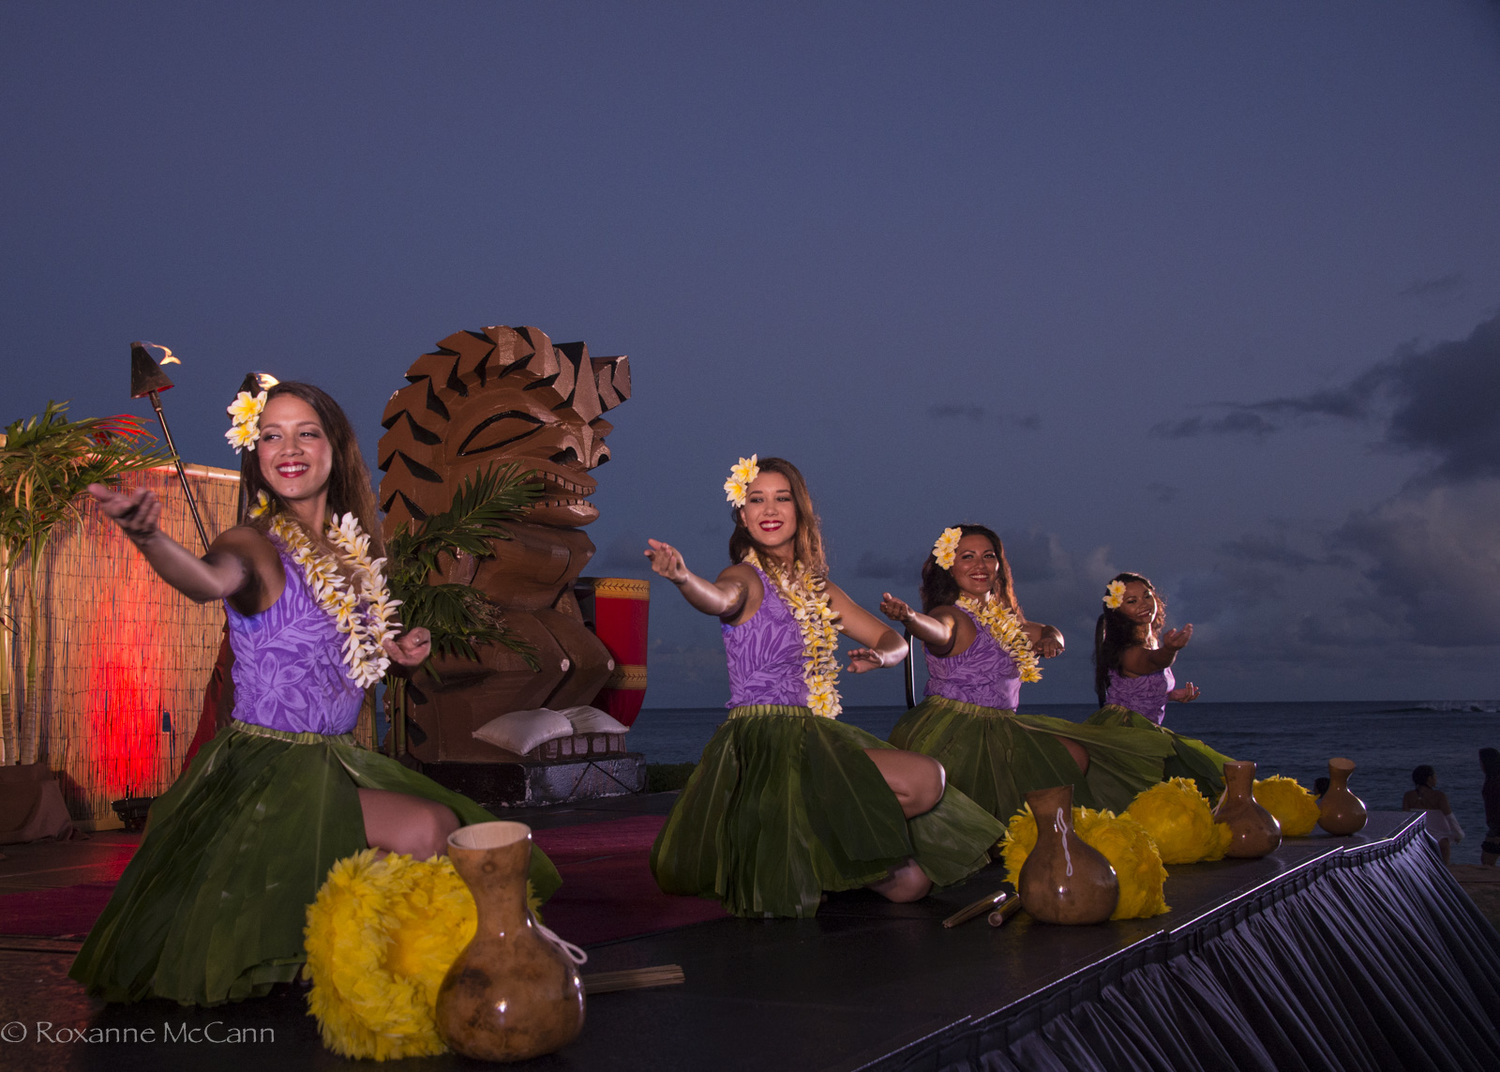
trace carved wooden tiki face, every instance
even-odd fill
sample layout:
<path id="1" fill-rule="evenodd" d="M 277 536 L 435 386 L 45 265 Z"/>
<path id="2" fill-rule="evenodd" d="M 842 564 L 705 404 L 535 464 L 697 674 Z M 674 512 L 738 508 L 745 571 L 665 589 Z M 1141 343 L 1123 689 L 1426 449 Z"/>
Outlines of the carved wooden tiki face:
<path id="1" fill-rule="evenodd" d="M 507 626 L 536 646 L 542 666 L 533 672 L 520 657 L 495 645 L 482 645 L 480 661 L 438 659 L 441 685 L 424 674 L 414 680 L 410 751 L 425 762 L 440 760 L 487 761 L 507 758 L 502 751 L 470 737 L 472 730 L 506 711 L 583 704 L 592 699 L 612 669 L 606 648 L 585 628 L 571 587 L 595 550 L 581 529 L 599 515 L 587 498 L 597 486 L 589 471 L 610 457 L 605 440 L 612 427 L 601 415 L 630 396 L 628 358 L 590 358 L 583 343 L 555 345 L 538 329 L 496 326 L 449 336 L 407 370 L 409 385 L 394 393 L 381 420 L 387 430 L 379 442 L 380 496 L 387 537 L 411 521 L 445 510 L 465 477 L 493 466 L 516 463 L 546 484 L 544 496 L 513 529 L 514 541 L 494 541 L 495 556 L 484 560 L 460 559 L 449 571 L 449 579 L 473 584 L 504 609 Z"/>

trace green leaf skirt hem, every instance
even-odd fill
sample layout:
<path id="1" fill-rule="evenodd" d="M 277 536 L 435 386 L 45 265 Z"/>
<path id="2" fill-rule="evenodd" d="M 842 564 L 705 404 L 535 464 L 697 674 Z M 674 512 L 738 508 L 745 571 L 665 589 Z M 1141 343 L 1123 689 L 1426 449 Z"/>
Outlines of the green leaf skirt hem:
<path id="1" fill-rule="evenodd" d="M 812 917 L 824 892 L 859 888 L 886 877 L 891 868 L 913 858 L 938 887 L 960 881 L 987 864 L 989 851 L 1003 831 L 994 818 L 960 792 L 950 789 L 933 810 L 909 820 L 866 750 L 892 747 L 864 730 L 813 714 L 806 707 L 758 705 L 735 708 L 712 738 L 651 849 L 651 867 L 660 887 L 667 893 L 697 895 L 721 901 L 729 912 L 743 916 Z"/>
<path id="2" fill-rule="evenodd" d="M 1213 804 L 1224 791 L 1223 766 L 1232 760 L 1200 740 L 1183 736 L 1151 721 L 1135 711 L 1115 705 L 1106 705 L 1089 717 L 1088 725 L 1130 727 L 1159 734 L 1173 745 L 1173 753 L 1166 761 L 1164 771 L 1166 778 L 1180 777 L 1193 778 L 1200 792 Z"/>
<path id="3" fill-rule="evenodd" d="M 132 1001 L 154 997 L 207 1006 L 263 995 L 276 983 L 294 980 L 304 960 L 303 932 L 306 914 L 333 863 L 367 848 L 359 788 L 399 791 L 448 805 L 464 824 L 492 821 L 495 817 L 471 800 L 381 754 L 357 746 L 351 737 L 286 732 L 235 722 L 205 746 L 180 778 L 152 806 L 143 839 L 69 971 L 93 995 L 109 1001 Z M 544 854 L 534 848 L 530 875 L 536 892 L 545 899 L 561 884 L 559 874 Z"/>
<path id="4" fill-rule="evenodd" d="M 889 736 L 892 745 L 931 755 L 944 764 L 950 782 L 1004 823 L 1023 806 L 1026 792 L 1067 784 L 1073 786 L 1075 805 L 1122 812 L 1140 791 L 1163 780 L 1165 759 L 1175 754 L 1171 743 L 1160 735 L 1133 728 L 1090 725 L 1047 716 L 1019 714 L 931 695 L 899 720 Z M 1088 771 L 1082 771 L 1061 739 L 1074 740 L 1089 752 Z"/>

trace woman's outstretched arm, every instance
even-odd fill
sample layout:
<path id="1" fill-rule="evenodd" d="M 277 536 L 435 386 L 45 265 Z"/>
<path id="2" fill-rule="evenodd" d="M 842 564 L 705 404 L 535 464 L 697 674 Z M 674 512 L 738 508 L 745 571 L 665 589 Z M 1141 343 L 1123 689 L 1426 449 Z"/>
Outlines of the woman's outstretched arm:
<path id="1" fill-rule="evenodd" d="M 864 646 L 849 651 L 850 664 L 848 668 L 853 674 L 899 664 L 907 655 L 909 649 L 905 640 L 868 611 L 858 605 L 830 580 L 825 587 L 832 609 L 838 613 L 840 630 Z"/>
<path id="2" fill-rule="evenodd" d="M 264 537 L 250 529 L 241 527 L 229 530 L 218 537 L 205 555 L 200 558 L 167 535 L 159 526 L 163 505 L 151 491 L 140 488 L 129 496 L 94 483 L 88 489 L 103 513 L 117 524 L 163 580 L 188 597 L 200 603 L 225 598 L 262 586 L 261 575 L 262 560 L 275 558 L 275 551 Z"/>
<path id="3" fill-rule="evenodd" d="M 717 580 L 711 582 L 689 571 L 680 552 L 669 544 L 649 538 L 645 554 L 650 560 L 653 571 L 676 585 L 690 605 L 704 613 L 727 620 L 735 617 L 744 609 L 749 588 L 744 575 L 754 576 L 749 566 L 742 565 L 732 566 L 723 571 Z"/>
<path id="4" fill-rule="evenodd" d="M 1194 627 L 1188 624 L 1179 629 L 1170 630 L 1161 636 L 1160 646 L 1155 649 L 1137 645 L 1125 650 L 1120 657 L 1120 668 L 1132 676 L 1143 676 L 1154 673 L 1172 665 L 1179 651 L 1189 643 Z"/>
<path id="5" fill-rule="evenodd" d="M 932 615 L 915 611 L 908 603 L 887 593 L 883 594 L 880 610 L 888 618 L 905 626 L 911 634 L 919 639 L 933 655 L 941 657 L 947 655 L 953 647 L 960 627 L 959 617 L 946 607 L 936 608 Z"/>
<path id="6" fill-rule="evenodd" d="M 1062 633 L 1057 627 L 1038 622 L 1026 621 L 1022 628 L 1034 651 L 1043 658 L 1051 658 L 1061 654 L 1065 649 L 1065 643 Z"/>

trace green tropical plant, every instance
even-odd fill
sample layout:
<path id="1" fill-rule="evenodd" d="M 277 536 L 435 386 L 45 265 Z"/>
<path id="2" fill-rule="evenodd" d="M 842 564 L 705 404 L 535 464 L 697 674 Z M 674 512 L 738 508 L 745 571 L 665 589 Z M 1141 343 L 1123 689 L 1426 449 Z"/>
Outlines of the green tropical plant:
<path id="1" fill-rule="evenodd" d="M 455 583 L 428 583 L 440 572 L 443 556 L 466 554 L 480 559 L 494 555 L 493 541 L 512 539 L 506 523 L 519 520 L 543 492 L 544 484 L 530 480 L 535 474 L 513 465 L 489 469 L 465 478 L 448 509 L 393 535 L 386 543 L 386 573 L 391 595 L 401 601 L 400 615 L 404 628 L 427 627 L 432 634 L 432 652 L 478 661 L 477 643 L 498 643 L 521 655 L 533 670 L 539 667 L 534 647 L 506 628 L 500 607 L 471 585 Z M 391 672 L 386 677 L 390 719 L 390 748 L 394 755 L 404 750 L 407 678 Z M 429 661 L 425 666 L 429 674 L 439 677 Z"/>
<path id="2" fill-rule="evenodd" d="M 4 626 L 7 638 L 19 625 L 12 603 L 12 569 L 26 556 L 28 575 L 26 608 L 27 644 L 21 702 L 17 705 L 11 681 L 9 657 L 0 659 L 0 730 L 6 763 L 35 762 L 40 712 L 37 671 L 40 632 L 38 582 L 43 555 L 50 538 L 82 518 L 79 500 L 90 483 L 113 484 L 125 473 L 167 463 L 171 458 L 152 449 L 154 439 L 139 419 L 126 415 L 70 421 L 66 416 L 67 404 L 50 401 L 42 414 L 11 423 L 0 437 L 0 597 L 0 608 L 6 609 Z"/>

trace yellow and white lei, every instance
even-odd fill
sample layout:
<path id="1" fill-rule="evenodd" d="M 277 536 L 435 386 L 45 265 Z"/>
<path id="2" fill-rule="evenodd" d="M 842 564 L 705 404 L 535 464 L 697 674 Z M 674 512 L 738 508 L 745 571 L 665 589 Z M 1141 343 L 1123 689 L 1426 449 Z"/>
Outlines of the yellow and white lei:
<path id="1" fill-rule="evenodd" d="M 391 662 L 382 645 L 386 639 L 394 639 L 398 632 L 394 611 L 401 601 L 392 599 L 383 572 L 384 559 L 370 560 L 368 539 L 353 512 L 331 518 L 326 535 L 338 553 L 337 557 L 315 548 L 304 530 L 286 514 L 276 516 L 269 530 L 281 540 L 295 563 L 300 566 L 317 603 L 333 618 L 338 631 L 345 634 L 342 657 L 353 683 L 364 689 L 380 680 Z M 264 514 L 265 503 L 257 503 L 257 509 Z M 345 572 L 355 579 L 353 583 L 346 579 Z"/>
<path id="2" fill-rule="evenodd" d="M 840 665 L 837 655 L 839 640 L 838 614 L 832 609 L 824 579 L 811 574 L 805 565 L 799 564 L 795 577 L 786 578 L 775 572 L 765 569 L 755 551 L 749 550 L 743 560 L 765 573 L 790 608 L 802 635 L 804 651 L 804 678 L 808 691 L 807 706 L 820 717 L 837 718 L 842 710 L 840 696 L 836 686 Z"/>
<path id="3" fill-rule="evenodd" d="M 1020 622 L 1015 614 L 988 594 L 983 602 L 973 596 L 965 594 L 958 599 L 957 605 L 969 611 L 1012 658 L 1016 664 L 1022 682 L 1036 682 L 1041 680 L 1041 674 L 1036 656 Z"/>

